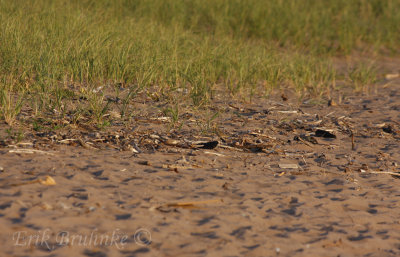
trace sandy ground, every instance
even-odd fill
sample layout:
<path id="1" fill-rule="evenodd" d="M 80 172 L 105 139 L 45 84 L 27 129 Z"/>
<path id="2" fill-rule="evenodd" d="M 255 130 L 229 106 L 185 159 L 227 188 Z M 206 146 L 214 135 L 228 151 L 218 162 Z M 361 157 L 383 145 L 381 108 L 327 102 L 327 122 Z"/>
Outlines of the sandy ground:
<path id="1" fill-rule="evenodd" d="M 118 136 L 105 132 L 81 132 L 81 141 L 69 139 L 74 132 L 44 135 L 38 133 L 24 138 L 25 144 L 11 145 L 4 141 L 0 150 L 0 234 L 1 256 L 281 256 L 400 256 L 400 177 L 395 174 L 399 172 L 400 148 L 400 81 L 395 79 L 389 84 L 378 86 L 376 93 L 348 95 L 342 102 L 329 106 L 325 104 L 298 104 L 280 99 L 256 101 L 250 104 L 220 102 L 220 106 L 228 106 L 217 119 L 220 129 L 217 136 L 198 136 L 195 117 L 190 113 L 184 128 L 177 133 L 163 134 L 156 128 L 165 127 L 161 119 L 144 121 L 139 118 L 137 127 L 118 131 Z M 195 141 L 219 141 L 202 147 Z"/>

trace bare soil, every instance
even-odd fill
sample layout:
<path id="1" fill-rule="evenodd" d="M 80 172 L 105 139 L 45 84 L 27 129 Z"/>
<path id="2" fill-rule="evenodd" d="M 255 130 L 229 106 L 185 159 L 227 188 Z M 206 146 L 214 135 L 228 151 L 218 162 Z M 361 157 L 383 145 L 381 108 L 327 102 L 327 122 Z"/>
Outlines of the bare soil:
<path id="1" fill-rule="evenodd" d="M 400 169 L 400 78 L 394 78 L 374 86 L 370 93 L 351 93 L 340 91 L 335 93 L 331 104 L 299 101 L 286 91 L 268 99 L 256 98 L 250 103 L 226 100 L 221 96 L 215 100 L 215 110 L 221 112 L 209 127 L 197 121 L 203 118 L 192 112 L 181 113 L 182 128 L 168 131 L 168 119 L 161 114 L 153 102 L 137 103 L 138 115 L 133 126 L 120 126 L 101 131 L 81 128 L 75 130 L 50 132 L 28 132 L 21 143 L 3 140 L 0 150 L 0 242 L 2 256 L 400 256 Z M 1 134 L 6 135 L 4 124 Z"/>

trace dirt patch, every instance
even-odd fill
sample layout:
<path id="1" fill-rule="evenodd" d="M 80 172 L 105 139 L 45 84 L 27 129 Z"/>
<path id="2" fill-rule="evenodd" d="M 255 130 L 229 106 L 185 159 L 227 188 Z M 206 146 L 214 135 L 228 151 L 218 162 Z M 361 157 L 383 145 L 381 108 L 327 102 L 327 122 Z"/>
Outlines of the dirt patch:
<path id="1" fill-rule="evenodd" d="M 3 140 L 0 152 L 0 220 L 1 226 L 0 239 L 3 254 L 17 256 L 285 256 L 336 256 L 341 255 L 398 256 L 400 252 L 399 200 L 400 196 L 399 164 L 400 156 L 400 81 L 395 79 L 376 87 L 376 92 L 368 95 L 348 95 L 339 102 L 334 101 L 329 104 L 312 104 L 293 102 L 289 95 L 268 99 L 256 99 L 251 103 L 243 104 L 216 99 L 215 107 L 219 114 L 211 125 L 204 127 L 197 122 L 201 118 L 190 112 L 182 114 L 185 118 L 180 129 L 164 132 L 168 118 L 145 102 L 133 126 L 123 126 L 99 132 L 89 128 L 70 131 L 46 132 L 31 132 L 18 144 L 11 140 Z"/>

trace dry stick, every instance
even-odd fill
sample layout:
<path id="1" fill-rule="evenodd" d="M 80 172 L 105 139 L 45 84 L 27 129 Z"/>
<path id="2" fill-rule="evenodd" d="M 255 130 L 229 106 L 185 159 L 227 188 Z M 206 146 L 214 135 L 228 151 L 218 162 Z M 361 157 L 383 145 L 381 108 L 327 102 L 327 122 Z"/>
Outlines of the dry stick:
<path id="1" fill-rule="evenodd" d="M 185 208 L 193 208 L 199 206 L 197 205 L 201 205 L 213 203 L 223 203 L 223 199 L 209 199 L 211 200 L 195 201 L 189 202 L 185 202 L 167 203 L 150 207 L 149 210 L 153 211 L 160 208 L 165 207 Z"/>
<path id="2" fill-rule="evenodd" d="M 313 147 L 311 144 L 299 137 L 297 138 L 303 143 L 310 147 Z"/>
<path id="3" fill-rule="evenodd" d="M 203 153 L 213 155 L 220 156 L 223 157 L 221 156 L 226 156 L 226 155 L 214 152 L 206 151 Z"/>
<path id="4" fill-rule="evenodd" d="M 306 166 L 307 165 L 308 165 L 304 157 L 304 155 L 302 155 L 302 158 Z"/>
<path id="5" fill-rule="evenodd" d="M 213 199 L 209 200 L 186 202 L 168 203 L 163 206 L 172 207 L 190 207 L 196 205 L 205 204 L 214 203 L 223 202 L 223 200 L 221 199 Z"/>
<path id="6" fill-rule="evenodd" d="M 13 153 L 24 154 L 22 153 L 29 154 L 38 153 L 42 154 L 51 155 L 56 155 L 50 152 L 47 152 L 39 150 L 31 149 L 26 149 L 22 148 L 24 149 L 17 149 L 9 150 L 9 153 Z"/>
<path id="7" fill-rule="evenodd" d="M 222 145 L 223 144 L 219 145 L 219 147 L 227 149 L 232 150 L 243 152 L 244 150 L 240 148 L 230 147 L 232 146 Z"/>
<path id="8" fill-rule="evenodd" d="M 368 173 L 379 174 L 388 174 L 396 176 L 400 176 L 400 173 L 393 172 L 387 171 L 371 171 Z"/>
<path id="9" fill-rule="evenodd" d="M 351 131 L 351 135 L 352 145 L 352 150 L 354 151 L 355 150 L 355 146 L 354 135 L 353 131 Z"/>

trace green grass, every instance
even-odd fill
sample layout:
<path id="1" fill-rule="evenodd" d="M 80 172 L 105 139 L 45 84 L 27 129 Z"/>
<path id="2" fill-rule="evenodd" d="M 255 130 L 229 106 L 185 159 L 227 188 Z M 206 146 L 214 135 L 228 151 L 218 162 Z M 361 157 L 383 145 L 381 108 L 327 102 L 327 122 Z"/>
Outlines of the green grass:
<path id="1" fill-rule="evenodd" d="M 134 107 L 130 105 L 132 99 L 142 90 L 158 88 L 164 95 L 185 92 L 193 105 L 203 107 L 208 105 L 216 87 L 223 87 L 231 96 L 245 92 L 256 95 L 259 90 L 267 94 L 271 89 L 283 86 L 291 86 L 302 95 L 320 96 L 327 87 L 333 86 L 337 73 L 332 65 L 332 57 L 363 53 L 385 53 L 398 54 L 400 47 L 400 2 L 393 0 L 246 0 L 117 0 L 113 1 L 99 0 L 0 0 L 0 117 L 11 125 L 17 120 L 22 104 L 31 108 L 36 117 L 56 115 L 77 122 L 83 117 L 97 124 L 106 125 L 105 115 L 111 107 L 102 90 L 93 90 L 102 85 L 105 89 L 128 88 L 129 92 L 118 106 L 122 118 L 129 118 Z M 374 80 L 371 67 L 362 67 L 357 70 L 349 70 L 350 78 L 357 88 Z"/>

